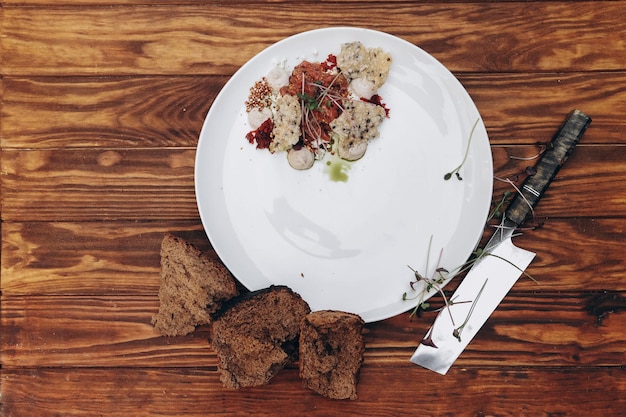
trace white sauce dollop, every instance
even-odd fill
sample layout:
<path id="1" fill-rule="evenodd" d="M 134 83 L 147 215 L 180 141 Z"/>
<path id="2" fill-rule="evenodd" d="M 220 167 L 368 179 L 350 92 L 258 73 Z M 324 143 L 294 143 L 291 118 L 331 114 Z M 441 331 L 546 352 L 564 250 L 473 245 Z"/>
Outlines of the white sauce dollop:
<path id="1" fill-rule="evenodd" d="M 300 170 L 305 170 L 310 168 L 313 166 L 315 159 L 313 152 L 312 153 L 308 148 L 303 147 L 297 150 L 293 149 L 288 150 L 287 158 L 290 166 L 295 169 Z"/>
<path id="2" fill-rule="evenodd" d="M 282 87 L 288 85 L 289 81 L 289 73 L 284 67 L 276 66 L 267 74 L 266 79 L 268 83 L 273 90 L 278 90 Z"/>
<path id="3" fill-rule="evenodd" d="M 376 89 L 373 82 L 369 81 L 364 77 L 360 77 L 352 80 L 349 86 L 350 91 L 356 96 L 360 98 L 370 99 L 376 93 Z"/>
<path id="4" fill-rule="evenodd" d="M 259 108 L 255 108 L 251 109 L 248 113 L 248 122 L 253 131 L 258 128 L 268 119 L 272 117 L 272 111 L 266 107 L 261 109 Z"/>

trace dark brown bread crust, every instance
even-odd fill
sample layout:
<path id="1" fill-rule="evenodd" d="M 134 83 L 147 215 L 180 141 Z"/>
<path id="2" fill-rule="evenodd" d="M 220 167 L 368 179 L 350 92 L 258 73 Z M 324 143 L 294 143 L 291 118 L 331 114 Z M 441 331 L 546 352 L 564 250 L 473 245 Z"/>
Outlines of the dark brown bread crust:
<path id="1" fill-rule="evenodd" d="M 161 273 L 159 295 L 160 305 L 158 313 L 152 318 L 152 323 L 157 331 L 163 335 L 172 336 L 185 335 L 193 331 L 197 325 L 211 323 L 210 314 L 217 310 L 224 302 L 238 294 L 235 280 L 227 269 L 219 260 L 208 257 L 193 245 L 183 239 L 168 233 L 164 237 L 161 244 Z"/>
<path id="2" fill-rule="evenodd" d="M 357 389 L 358 377 L 365 349 L 362 333 L 364 322 L 358 315 L 332 310 L 326 310 L 310 313 L 302 322 L 299 345 L 300 375 L 303 381 L 303 385 L 324 396 L 334 399 L 357 399 Z"/>
<path id="3" fill-rule="evenodd" d="M 268 287 L 253 291 L 243 292 L 234 297 L 227 300 L 221 304 L 218 310 L 211 314 L 212 319 L 215 321 L 227 312 L 232 308 L 240 304 L 246 300 L 251 299 L 257 298 L 265 293 L 274 292 L 280 290 L 285 290 L 292 293 L 298 297 L 301 297 L 287 286 L 281 285 L 272 285 Z"/>
<path id="4" fill-rule="evenodd" d="M 297 346 L 301 321 L 310 311 L 308 304 L 296 293 L 286 286 L 272 286 L 265 289 L 245 294 L 229 301 L 213 318 L 211 342 L 219 358 L 218 368 L 221 374 L 221 379 L 225 387 L 235 389 L 266 384 L 278 371 L 297 358 Z"/>

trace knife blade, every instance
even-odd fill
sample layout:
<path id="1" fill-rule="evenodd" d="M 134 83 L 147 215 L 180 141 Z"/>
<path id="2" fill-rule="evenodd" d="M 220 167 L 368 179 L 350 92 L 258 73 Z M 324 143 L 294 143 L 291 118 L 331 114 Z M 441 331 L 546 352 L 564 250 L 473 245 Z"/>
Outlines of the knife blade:
<path id="1" fill-rule="evenodd" d="M 518 192 L 508 206 L 501 222 L 483 249 L 480 256 L 473 265 L 450 299 L 454 302 L 439 313 L 424 338 L 428 343 L 421 342 L 411 358 L 411 362 L 441 374 L 445 375 L 462 352 L 474 337 L 534 258 L 535 253 L 516 247 L 511 240 L 515 230 L 528 218 L 575 147 L 591 122 L 591 118 L 576 108 L 569 113 L 541 156 L 535 167 L 536 172 L 525 180 Z"/>

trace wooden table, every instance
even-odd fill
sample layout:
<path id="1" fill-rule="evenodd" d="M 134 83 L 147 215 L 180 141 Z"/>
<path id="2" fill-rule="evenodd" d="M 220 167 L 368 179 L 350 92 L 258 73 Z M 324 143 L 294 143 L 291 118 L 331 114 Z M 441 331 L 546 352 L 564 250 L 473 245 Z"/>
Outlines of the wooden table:
<path id="1" fill-rule="evenodd" d="M 371 416 L 464 415 L 622 415 L 626 402 L 625 230 L 626 194 L 626 1 L 531 2 L 287 1 L 75 0 L 3 0 L 1 4 L 1 225 L 1 416 L 282 415 L 364 415 Z M 522 278 L 445 377 L 409 363 L 409 358 L 432 321 L 431 315 L 409 321 L 408 313 L 366 326 L 366 350 L 357 401 L 329 401 L 302 387 L 294 364 L 266 386 L 238 391 L 223 390 L 205 327 L 186 337 L 167 338 L 156 335 L 149 321 L 158 308 L 159 244 L 165 231 L 185 237 L 207 252 L 212 250 L 200 223 L 194 192 L 194 152 L 204 117 L 220 89 L 242 64 L 273 42 L 307 29 L 348 24 L 380 30 L 408 40 L 435 56 L 459 78 L 477 104 L 490 136 L 496 177 L 513 178 L 534 162 L 510 157 L 531 157 L 547 142 L 570 109 L 578 108 L 594 118 L 590 128 L 536 211 L 535 230 L 527 230 L 515 243 L 538 254 L 528 271 L 539 283 Z M 508 185 L 496 181 L 493 198 L 497 200 Z"/>

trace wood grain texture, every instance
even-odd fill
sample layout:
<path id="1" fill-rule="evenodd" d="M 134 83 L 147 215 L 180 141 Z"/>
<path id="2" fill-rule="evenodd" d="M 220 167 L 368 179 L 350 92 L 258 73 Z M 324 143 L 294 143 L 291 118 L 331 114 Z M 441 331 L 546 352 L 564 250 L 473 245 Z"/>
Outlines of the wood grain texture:
<path id="1" fill-rule="evenodd" d="M 215 98 L 228 79 L 228 76 L 158 76 L 154 77 L 47 77 L 32 78 L 6 77 L 0 81 L 3 89 L 3 122 L 0 126 L 0 142 L 4 148 L 37 149 L 69 147 L 74 148 L 113 147 L 195 147 L 206 115 Z M 530 144 L 549 140 L 566 114 L 574 108 L 579 108 L 593 118 L 592 126 L 586 133 L 582 143 L 589 144 L 626 143 L 624 118 L 614 115 L 626 113 L 626 73 L 593 73 L 545 74 L 528 73 L 514 74 L 458 74 L 459 79 L 474 100 L 484 119 L 491 143 L 495 145 Z"/>
<path id="2" fill-rule="evenodd" d="M 412 416 L 622 416 L 626 405 L 626 260 L 626 137 L 626 53 L 626 1 L 523 1 L 237 0 L 230 2 L 214 0 L 0 0 L 0 416 L 188 416 L 363 415 L 379 417 Z M 520 184 L 538 153 L 570 110 L 576 107 L 593 117 L 591 126 L 515 243 L 538 254 L 527 271 L 538 281 L 521 278 L 445 377 L 409 363 L 409 358 L 435 316 L 432 312 L 410 320 L 408 313 L 365 326 L 366 351 L 357 402 L 330 401 L 303 388 L 294 363 L 266 386 L 236 391 L 222 389 L 206 325 L 186 337 L 168 338 L 157 335 L 149 322 L 158 309 L 159 247 L 164 232 L 174 232 L 216 257 L 199 220 L 194 193 L 193 169 L 197 142 L 204 118 L 220 90 L 237 69 L 262 49 L 283 38 L 304 30 L 337 25 L 363 26 L 397 35 L 431 53 L 454 73 L 474 99 L 489 133 L 496 177 Z M 496 203 L 511 184 L 495 181 L 493 199 Z M 459 284 L 461 276 L 445 288 L 448 294 Z M 483 243 L 494 227 L 493 220 L 484 232 Z"/>
<path id="3" fill-rule="evenodd" d="M 159 282 L 159 245 L 164 233 L 171 232 L 189 240 L 211 256 L 216 256 L 212 249 L 199 221 L 165 223 L 161 222 L 54 222 L 2 223 L 2 280 L 0 289 L 5 296 L 30 294 L 115 296 L 132 294 L 157 295 Z M 625 291 L 623 255 L 626 251 L 626 242 L 623 238 L 625 223 L 622 219 L 593 219 L 588 218 L 560 219 L 547 218 L 540 229 L 527 231 L 515 239 L 516 245 L 538 253 L 528 271 L 540 284 L 522 278 L 515 287 L 525 291 L 597 291 L 610 289 Z M 563 238 L 569 245 L 554 245 Z"/>
<path id="4" fill-rule="evenodd" d="M 154 5 L 148 0 L 64 0 L 63 5 L 82 6 L 109 6 L 113 5 L 126 6 L 139 6 Z M 346 3 L 352 3 L 354 0 L 251 0 L 230 0 L 227 4 L 251 7 L 251 5 L 266 4 L 280 5 L 283 3 L 290 3 L 309 4 L 313 2 L 320 3 L 333 3 L 337 4 Z M 171 7 L 192 5 L 210 7 L 224 3 L 224 0 L 160 0 L 159 4 L 167 5 Z M 35 7 L 58 5 L 52 0 L 3 0 L 3 4 L 8 7 L 15 6 L 28 6 Z M 380 3 L 380 0 L 361 0 L 360 3 L 368 3 L 375 4 Z M 406 0 L 386 0 L 385 3 L 399 3 L 406 2 Z M 434 2 L 441 2 L 438 0 L 430 0 L 425 3 Z M 444 2 L 456 2 L 459 0 L 447 0 Z M 482 0 L 486 2 L 492 0 Z M 575 0 L 579 2 L 585 0 Z"/>
<path id="5" fill-rule="evenodd" d="M 358 401 L 340 402 L 321 398 L 302 387 L 295 369 L 279 373 L 270 386 L 234 391 L 223 390 L 215 372 L 201 367 L 177 369 L 130 369 L 115 371 L 104 369 L 22 369 L 5 372 L 3 376 L 8 397 L 5 409 L 7 417 L 19 416 L 24 412 L 33 417 L 58 416 L 58 409 L 67 410 L 63 416 L 138 416 L 161 415 L 194 416 L 270 416 L 305 415 L 309 416 L 358 415 L 367 409 L 367 415 L 375 417 L 410 416 L 478 416 L 486 415 L 517 416 L 594 415 L 599 410 L 607 417 L 620 417 L 626 402 L 624 395 L 626 371 L 620 368 L 572 369 L 566 370 L 513 368 L 503 364 L 496 368 L 470 369 L 456 368 L 445 378 L 416 367 L 401 369 L 385 366 L 363 366 Z M 467 394 L 460 398 L 449 398 L 445 393 L 457 391 L 460 385 Z M 378 384 L 367 381 L 386 381 L 384 389 Z M 538 395 L 529 395 L 529 385 Z"/>
<path id="6" fill-rule="evenodd" d="M 377 3 L 377 19 L 372 19 L 372 4 L 350 3 L 348 14 L 345 5 L 337 3 L 285 3 L 278 7 L 266 2 L 248 8 L 221 2 L 213 5 L 195 5 L 139 7 L 110 7 L 106 13 L 96 7 L 57 8 L 53 7 L 23 8 L 6 7 L 4 11 L 4 35 L 0 43 L 4 52 L 4 75 L 119 75 L 200 74 L 223 75 L 230 74 L 255 54 L 276 41 L 299 32 L 320 27 L 348 25 L 379 29 L 404 38 L 431 53 L 455 72 L 550 71 L 608 71 L 625 69 L 626 55 L 622 53 L 626 27 L 621 2 L 581 2 L 572 7 L 567 2 L 491 3 L 448 3 L 444 4 L 404 3 Z"/>
<path id="7" fill-rule="evenodd" d="M 15 220 L 22 215 L 40 220 L 76 219 L 102 221 L 120 219 L 144 220 L 197 218 L 198 214 L 195 200 L 193 172 L 195 149 L 175 148 L 160 149 L 82 149 L 78 150 L 68 149 L 33 151 L 3 151 L 3 177 L 2 212 L 3 220 Z"/>
<path id="8" fill-rule="evenodd" d="M 593 121 L 580 143 L 585 144 L 626 144 L 625 132 L 626 128 L 616 115 L 626 111 L 626 86 L 625 73 L 621 71 L 612 73 L 603 72 L 581 73 L 555 73 L 458 74 L 459 79 L 472 97 L 481 113 L 490 116 L 484 117 L 491 144 L 497 145 L 520 144 L 546 141 L 554 134 L 558 125 L 571 110 L 577 108 L 592 117 Z"/>
<path id="9" fill-rule="evenodd" d="M 200 327 L 195 335 L 175 338 L 159 337 L 150 324 L 151 317 L 158 311 L 158 298 L 153 296 L 54 296 L 6 297 L 2 307 L 4 325 L 2 339 L 4 365 L 10 367 L 124 367 L 206 367 L 216 369 L 217 359 L 207 340 L 209 331 Z M 498 366 L 504 363 L 509 366 L 540 367 L 622 366 L 626 336 L 622 330 L 626 322 L 626 315 L 610 315 L 599 325 L 596 317 L 586 311 L 594 293 L 582 295 L 576 292 L 553 292 L 545 290 L 534 292 L 514 292 L 507 297 L 456 363 L 457 367 L 474 366 Z M 435 313 L 426 313 L 420 318 L 410 318 L 407 312 L 381 323 L 367 324 L 365 363 L 369 366 L 396 366 L 407 369 L 408 360 L 434 318 Z M 623 298 L 626 292 L 618 293 Z"/>
<path id="10" fill-rule="evenodd" d="M 37 148 L 82 147 L 192 147 L 197 143 L 204 118 L 215 97 L 226 81 L 226 77 L 81 77 L 30 78 L 6 78 L 2 80 L 4 108 L 0 139 L 3 147 Z"/>
<path id="11" fill-rule="evenodd" d="M 117 222 L 115 227 L 112 222 L 97 222 L 77 223 L 57 222 L 3 223 L 2 282 L 1 289 L 5 295 L 16 294 L 156 294 L 159 285 L 160 263 L 159 250 L 164 233 L 171 232 L 189 241 L 209 255 L 216 257 L 199 221 L 169 223 L 155 222 Z"/>

